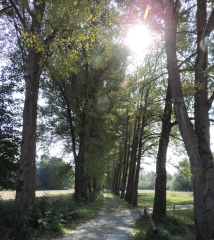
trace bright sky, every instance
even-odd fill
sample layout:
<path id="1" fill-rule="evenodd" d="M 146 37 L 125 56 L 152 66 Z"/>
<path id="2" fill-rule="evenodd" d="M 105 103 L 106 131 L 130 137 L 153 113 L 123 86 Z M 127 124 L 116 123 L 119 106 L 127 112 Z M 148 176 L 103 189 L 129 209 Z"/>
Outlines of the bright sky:
<path id="1" fill-rule="evenodd" d="M 150 31 L 142 24 L 136 24 L 138 25 L 133 25 L 128 31 L 127 36 L 125 39 L 125 44 L 130 48 L 132 55 L 131 57 L 133 58 L 135 63 L 142 63 L 143 60 L 146 54 L 145 54 L 151 45 L 152 41 L 152 39 Z"/>
<path id="2" fill-rule="evenodd" d="M 141 55 L 145 53 L 146 48 L 148 48 L 151 42 L 151 35 L 149 30 L 142 24 L 138 24 L 131 27 L 128 32 L 127 36 L 125 39 L 125 43 L 130 47 L 133 52 L 133 53 Z"/>

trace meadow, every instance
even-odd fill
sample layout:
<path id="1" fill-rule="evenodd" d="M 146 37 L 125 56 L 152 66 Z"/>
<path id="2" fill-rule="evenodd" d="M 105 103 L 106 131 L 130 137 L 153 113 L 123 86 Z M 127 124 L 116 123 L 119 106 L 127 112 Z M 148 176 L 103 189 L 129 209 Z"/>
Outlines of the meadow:
<path id="1" fill-rule="evenodd" d="M 171 191 L 167 191 L 167 196 L 166 203 L 167 201 L 167 206 L 172 206 L 176 204 L 183 205 L 189 204 L 193 204 L 193 193 L 191 192 L 181 192 Z M 153 206 L 154 198 L 154 190 L 138 190 L 139 195 L 138 198 L 138 205 L 139 207 L 143 207 L 145 206 L 149 207 Z"/>

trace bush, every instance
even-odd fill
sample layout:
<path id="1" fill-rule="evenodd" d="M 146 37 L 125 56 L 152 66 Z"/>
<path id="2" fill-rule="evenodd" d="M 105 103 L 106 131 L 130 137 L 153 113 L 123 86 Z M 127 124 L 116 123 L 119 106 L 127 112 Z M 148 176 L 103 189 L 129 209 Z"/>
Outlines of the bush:
<path id="1" fill-rule="evenodd" d="M 88 201 L 92 203 L 95 202 L 99 194 L 99 192 L 90 192 L 89 195 L 88 199 L 90 200 Z"/>
<path id="2" fill-rule="evenodd" d="M 47 196 L 43 196 L 35 200 L 34 204 L 27 206 L 22 206 L 14 204 L 14 201 L 0 201 L 0 216 L 1 214 L 0 223 L 0 232 L 1 240 L 19 240 L 35 239 L 38 234 L 37 226 L 36 224 L 36 220 L 50 216 L 56 216 L 62 213 L 66 213 L 75 209 L 75 205 L 71 197 L 57 199 L 51 198 Z M 44 223 L 43 227 L 48 230 L 59 231 L 61 226 L 61 219 L 56 220 L 51 222 Z"/>

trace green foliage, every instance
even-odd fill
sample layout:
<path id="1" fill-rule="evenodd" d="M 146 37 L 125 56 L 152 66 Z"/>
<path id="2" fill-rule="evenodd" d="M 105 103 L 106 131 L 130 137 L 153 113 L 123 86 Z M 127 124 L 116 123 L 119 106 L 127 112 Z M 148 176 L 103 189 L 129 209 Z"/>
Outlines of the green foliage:
<path id="1" fill-rule="evenodd" d="M 0 231 L 1 239 L 5 239 L 3 240 L 9 239 L 13 240 L 17 239 L 29 239 L 33 237 L 33 230 L 30 224 L 30 213 L 29 209 L 23 208 L 25 207 L 15 205 L 12 201 L 4 202 L 0 201 L 0 211 L 1 217 L 0 221 L 1 221 L 0 227 Z"/>
<path id="2" fill-rule="evenodd" d="M 183 175 L 177 174 L 175 174 L 172 185 L 173 190 L 178 191 L 192 191 L 193 187 L 192 189 L 192 181 L 191 177 L 187 177 Z"/>
<path id="3" fill-rule="evenodd" d="M 74 179 L 74 172 L 71 167 L 70 164 L 64 161 L 60 158 L 52 157 L 50 157 L 46 155 L 42 155 L 40 160 L 37 164 L 37 172 L 36 176 L 37 182 L 37 186 L 36 184 L 37 189 L 51 190 L 58 189 L 67 189 L 72 188 Z"/>
<path id="4" fill-rule="evenodd" d="M 188 159 L 186 158 L 184 158 L 184 159 L 180 161 L 177 168 L 179 173 L 187 177 L 191 177 L 190 163 Z"/>
<path id="5" fill-rule="evenodd" d="M 88 198 L 89 202 L 93 203 L 94 202 L 95 202 L 99 194 L 99 192 L 90 192 Z"/>
<path id="6" fill-rule="evenodd" d="M 0 189 L 15 189 L 16 185 L 16 181 L 18 168 L 18 159 L 19 147 L 19 143 L 11 138 L 4 138 L 1 134 L 0 136 Z"/>
<path id="7" fill-rule="evenodd" d="M 184 159 L 179 162 L 177 167 L 178 171 L 178 172 L 174 174 L 170 180 L 170 181 L 167 182 L 167 189 L 177 191 L 192 191 L 192 177 L 190 168 L 190 164 L 188 159 Z"/>
<path id="8" fill-rule="evenodd" d="M 20 117 L 18 117 L 20 114 L 20 100 L 17 100 L 15 96 L 14 97 L 14 92 L 19 92 L 21 91 L 17 85 L 18 85 L 16 81 L 18 77 L 14 79 L 13 78 L 16 71 L 14 70 L 10 72 L 10 67 L 5 67 L 2 71 L 0 82 L 0 189 L 15 189 L 16 179 L 17 177 L 18 163 L 20 144 L 20 132 L 18 129 L 20 126 Z"/>
<path id="9" fill-rule="evenodd" d="M 55 160 L 55 164 L 53 167 L 53 172 L 52 179 L 55 184 L 61 189 L 67 189 L 72 188 L 72 187 L 74 184 L 74 171 L 70 163 L 64 161 L 60 158 L 56 158 Z"/>
<path id="10" fill-rule="evenodd" d="M 138 187 L 138 189 L 155 189 L 155 181 L 156 175 L 154 171 L 150 171 L 152 172 L 141 172 L 140 175 Z"/>

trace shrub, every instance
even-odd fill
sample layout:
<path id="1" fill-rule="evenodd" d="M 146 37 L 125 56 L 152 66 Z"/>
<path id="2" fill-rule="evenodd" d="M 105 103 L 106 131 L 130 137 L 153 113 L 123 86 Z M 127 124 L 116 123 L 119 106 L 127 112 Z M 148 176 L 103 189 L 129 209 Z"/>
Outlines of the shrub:
<path id="1" fill-rule="evenodd" d="M 66 213 L 75 209 L 75 205 L 71 197 L 57 199 L 46 195 L 40 198 L 36 198 L 35 202 L 31 205 L 27 206 L 23 206 L 17 205 L 12 201 L 0 201 L 0 216 L 1 214 L 0 223 L 0 232 L 1 240 L 19 240 L 35 239 L 38 234 L 37 226 L 36 224 L 36 220 L 50 216 L 56 216 L 62 213 Z M 43 224 L 44 228 L 48 230 L 59 231 L 61 226 L 61 219 L 57 219 L 51 222 L 47 222 Z"/>

